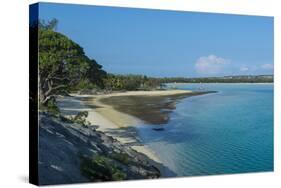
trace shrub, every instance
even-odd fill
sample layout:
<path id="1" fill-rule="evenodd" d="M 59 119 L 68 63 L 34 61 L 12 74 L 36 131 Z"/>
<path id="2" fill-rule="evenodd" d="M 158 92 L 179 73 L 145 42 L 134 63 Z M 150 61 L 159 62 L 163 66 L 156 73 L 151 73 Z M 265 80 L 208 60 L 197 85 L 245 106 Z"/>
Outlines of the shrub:
<path id="1" fill-rule="evenodd" d="M 120 168 L 117 167 L 113 160 L 109 158 L 102 155 L 99 155 L 93 158 L 82 158 L 82 160 L 80 168 L 83 175 L 88 178 L 92 181 L 108 181 L 113 180 L 115 181 L 122 180 L 126 179 L 126 174 L 122 172 Z"/>
<path id="2" fill-rule="evenodd" d="M 81 111 L 83 112 L 79 112 L 76 116 L 70 118 L 70 119 L 72 122 L 84 125 L 88 125 L 90 124 L 86 119 L 88 116 L 88 112 L 86 111 Z"/>
<path id="3" fill-rule="evenodd" d="M 40 103 L 39 109 L 42 111 L 46 111 L 54 115 L 59 115 L 60 113 L 60 111 L 56 103 L 56 100 L 54 99 L 49 100 L 45 105 L 44 105 Z"/>
<path id="4" fill-rule="evenodd" d="M 129 155 L 125 153 L 112 153 L 111 156 L 112 158 L 124 164 L 129 164 L 130 160 Z"/>

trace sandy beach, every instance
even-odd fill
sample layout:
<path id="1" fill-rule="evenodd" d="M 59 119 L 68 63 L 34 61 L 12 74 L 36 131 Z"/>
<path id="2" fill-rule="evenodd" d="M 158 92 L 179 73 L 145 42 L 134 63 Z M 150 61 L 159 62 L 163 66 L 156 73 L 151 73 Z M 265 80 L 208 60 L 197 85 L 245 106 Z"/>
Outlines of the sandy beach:
<path id="1" fill-rule="evenodd" d="M 158 99 L 163 99 L 168 96 L 175 96 L 188 95 L 192 93 L 192 91 L 182 90 L 167 90 L 163 91 L 130 91 L 126 92 L 114 93 L 103 95 L 92 95 L 89 100 L 86 100 L 85 103 L 89 106 L 94 105 L 95 111 L 113 123 L 115 128 L 117 127 L 120 128 L 130 127 L 143 122 L 144 120 L 140 119 L 144 114 L 135 114 L 130 112 L 136 111 L 137 112 L 147 111 L 149 112 L 149 116 L 153 116 L 152 115 L 148 110 L 154 107 L 151 106 L 147 107 L 147 106 L 143 109 L 135 109 L 145 103 L 146 100 L 152 99 L 152 101 L 149 101 L 151 105 L 156 104 Z M 121 104 L 126 105 L 119 108 L 117 107 Z M 158 101 L 159 103 L 163 103 L 163 101 Z M 134 109 L 129 108 L 133 106 Z M 162 105 L 158 110 L 163 107 Z M 135 102 L 138 101 L 138 103 Z M 156 115 L 159 116 L 159 114 Z M 133 100 L 130 99 L 135 99 Z"/>
<path id="2" fill-rule="evenodd" d="M 87 119 L 92 125 L 97 126 L 97 130 L 104 132 L 109 135 L 113 137 L 122 143 L 130 146 L 137 151 L 142 153 L 146 155 L 153 160 L 161 164 L 161 162 L 154 152 L 147 147 L 141 144 L 135 131 L 132 127 L 135 125 L 142 123 L 142 120 L 126 113 L 121 112 L 117 110 L 112 106 L 101 102 L 102 98 L 103 99 L 114 97 L 139 96 L 173 96 L 185 94 L 191 94 L 193 91 L 181 90 L 167 90 L 163 91 L 134 91 L 115 93 L 106 94 L 100 95 L 82 95 L 72 94 L 71 97 L 62 97 L 58 98 L 58 104 L 61 110 L 62 114 L 69 116 L 75 115 L 81 111 L 88 111 L 88 115 Z"/>

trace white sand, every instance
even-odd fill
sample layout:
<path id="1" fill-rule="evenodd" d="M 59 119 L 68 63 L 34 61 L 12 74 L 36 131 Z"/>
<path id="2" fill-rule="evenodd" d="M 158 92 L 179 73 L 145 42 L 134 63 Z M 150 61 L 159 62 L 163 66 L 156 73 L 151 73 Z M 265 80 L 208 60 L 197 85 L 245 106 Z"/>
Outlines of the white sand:
<path id="1" fill-rule="evenodd" d="M 91 100 L 83 103 L 86 104 L 93 105 L 98 107 L 99 108 L 91 109 L 91 111 L 95 112 L 95 116 L 98 116 L 99 118 L 95 118 L 91 117 L 89 112 L 89 121 L 95 123 L 100 126 L 100 131 L 105 131 L 105 129 L 120 128 L 128 127 L 136 125 L 141 123 L 143 122 L 139 119 L 134 117 L 128 114 L 123 113 L 116 110 L 111 106 L 103 103 L 99 100 L 106 98 L 116 96 L 168 96 L 180 94 L 185 94 L 192 93 L 192 91 L 186 90 L 163 90 L 159 91 L 134 91 L 122 92 L 106 94 L 98 95 L 78 95 L 74 94 L 71 96 L 74 96 L 78 98 L 81 97 L 87 97 L 91 98 Z M 104 119 L 106 120 L 102 120 L 102 118 Z"/>
<path id="2" fill-rule="evenodd" d="M 172 95 L 183 94 L 192 93 L 192 91 L 188 90 L 156 90 L 154 91 L 131 91 L 123 92 L 113 93 L 102 95 L 98 95 L 96 96 L 103 97 L 120 96 L 163 96 Z"/>

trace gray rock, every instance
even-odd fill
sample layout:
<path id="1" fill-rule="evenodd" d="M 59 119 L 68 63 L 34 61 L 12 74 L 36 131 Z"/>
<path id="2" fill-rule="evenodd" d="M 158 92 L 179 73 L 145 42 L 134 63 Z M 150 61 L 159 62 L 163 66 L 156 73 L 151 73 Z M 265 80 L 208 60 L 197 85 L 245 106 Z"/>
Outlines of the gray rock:
<path id="1" fill-rule="evenodd" d="M 63 118 L 58 118 L 46 113 L 40 112 L 39 117 L 39 183 L 42 185 L 80 183 L 94 181 L 101 181 L 98 179 L 96 180 L 92 178 L 91 180 L 82 173 L 80 169 L 81 161 L 83 157 L 92 158 L 96 156 L 105 156 L 111 160 L 115 166 L 122 170 L 122 172 L 126 174 L 126 179 L 143 179 L 158 178 L 160 174 L 159 170 L 154 165 L 156 163 L 143 154 L 139 153 L 127 146 L 123 145 L 119 142 L 111 137 L 90 127 L 87 127 L 79 124 L 63 121 Z M 126 156 L 126 160 L 122 160 L 114 155 L 122 154 Z"/>

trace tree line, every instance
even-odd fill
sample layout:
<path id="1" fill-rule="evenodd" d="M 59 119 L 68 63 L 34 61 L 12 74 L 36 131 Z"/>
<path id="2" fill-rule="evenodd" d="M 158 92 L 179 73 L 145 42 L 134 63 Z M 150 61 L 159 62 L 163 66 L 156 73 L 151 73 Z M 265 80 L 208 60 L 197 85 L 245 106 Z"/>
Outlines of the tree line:
<path id="1" fill-rule="evenodd" d="M 209 77 L 189 78 L 181 77 L 165 78 L 159 78 L 160 81 L 158 82 L 163 83 L 272 83 L 273 81 L 273 75 L 243 75 L 239 76 L 233 76 L 213 77 Z"/>

